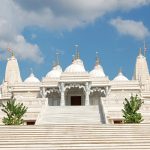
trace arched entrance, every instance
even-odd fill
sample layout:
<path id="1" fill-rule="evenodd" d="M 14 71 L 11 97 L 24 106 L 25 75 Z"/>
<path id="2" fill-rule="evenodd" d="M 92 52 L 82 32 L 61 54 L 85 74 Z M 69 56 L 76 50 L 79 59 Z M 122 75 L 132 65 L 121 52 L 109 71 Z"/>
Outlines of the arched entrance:
<path id="1" fill-rule="evenodd" d="M 76 106 L 85 105 L 85 93 L 83 88 L 73 87 L 71 88 L 67 88 L 65 92 L 66 105 L 71 106 Z"/>

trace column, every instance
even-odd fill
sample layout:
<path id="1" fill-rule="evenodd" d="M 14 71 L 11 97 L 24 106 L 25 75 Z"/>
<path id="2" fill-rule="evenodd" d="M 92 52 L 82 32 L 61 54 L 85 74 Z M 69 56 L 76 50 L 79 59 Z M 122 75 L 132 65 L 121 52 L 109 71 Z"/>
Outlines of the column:
<path id="1" fill-rule="evenodd" d="M 60 104 L 61 106 L 65 106 L 65 93 L 64 95 L 65 92 L 64 87 L 64 83 L 61 83 L 61 89 L 60 87 L 61 91 L 61 99 Z"/>
<path id="2" fill-rule="evenodd" d="M 110 90 L 110 89 L 107 85 L 104 92 L 104 95 L 105 97 L 109 94 Z"/>
<path id="3" fill-rule="evenodd" d="M 44 94 L 46 94 L 45 87 L 42 87 L 42 98 L 45 98 L 46 95 Z"/>
<path id="4" fill-rule="evenodd" d="M 89 86 L 88 82 L 86 82 L 85 89 L 86 89 L 85 93 L 86 91 L 85 96 L 85 105 L 88 105 L 86 106 L 90 105 L 89 100 L 90 89 Z"/>

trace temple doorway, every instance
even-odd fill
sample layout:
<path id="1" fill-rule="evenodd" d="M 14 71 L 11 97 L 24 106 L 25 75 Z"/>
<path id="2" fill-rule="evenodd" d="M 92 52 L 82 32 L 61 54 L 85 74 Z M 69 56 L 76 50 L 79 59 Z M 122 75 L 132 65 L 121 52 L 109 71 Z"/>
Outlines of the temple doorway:
<path id="1" fill-rule="evenodd" d="M 85 96 L 84 89 L 83 88 L 73 87 L 74 88 L 67 89 L 65 93 L 65 102 L 67 103 L 64 103 L 68 106 L 78 106 L 85 105 Z"/>
<path id="2" fill-rule="evenodd" d="M 71 106 L 81 105 L 81 96 L 71 96 Z"/>

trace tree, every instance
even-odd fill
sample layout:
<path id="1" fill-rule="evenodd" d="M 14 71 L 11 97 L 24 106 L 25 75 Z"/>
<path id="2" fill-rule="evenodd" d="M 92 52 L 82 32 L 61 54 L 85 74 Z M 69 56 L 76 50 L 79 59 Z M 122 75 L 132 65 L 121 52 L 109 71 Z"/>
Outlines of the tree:
<path id="1" fill-rule="evenodd" d="M 22 119 L 23 115 L 27 112 L 27 107 L 24 106 L 23 103 L 16 103 L 15 99 L 13 98 L 12 98 L 5 104 L 7 105 L 2 104 L 2 108 L 3 106 L 2 110 L 5 114 L 6 112 L 6 116 L 2 118 L 4 119 L 2 120 L 5 125 L 20 125 L 24 123 L 24 120 Z"/>
<path id="2" fill-rule="evenodd" d="M 130 99 L 131 100 L 129 100 L 125 98 L 125 102 L 123 103 L 124 107 L 124 109 L 122 109 L 124 120 L 125 123 L 139 123 L 143 121 L 141 113 L 138 113 L 138 111 L 142 105 L 143 103 L 140 98 L 136 95 L 137 96 L 131 96 Z"/>

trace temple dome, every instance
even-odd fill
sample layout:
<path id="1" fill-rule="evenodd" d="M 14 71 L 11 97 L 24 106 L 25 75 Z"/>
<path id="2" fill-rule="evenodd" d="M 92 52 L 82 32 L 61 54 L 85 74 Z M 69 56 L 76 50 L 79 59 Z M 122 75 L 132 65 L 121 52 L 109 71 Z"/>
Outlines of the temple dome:
<path id="1" fill-rule="evenodd" d="M 28 83 L 39 83 L 40 81 L 37 77 L 36 78 L 32 72 L 29 77 L 25 79 L 25 81 L 23 82 Z"/>
<path id="2" fill-rule="evenodd" d="M 74 60 L 73 60 L 72 64 L 65 69 L 65 72 L 75 72 L 79 73 L 82 72 L 86 72 L 85 68 L 84 67 L 83 61 L 80 59 L 76 59 Z"/>
<path id="3" fill-rule="evenodd" d="M 105 77 L 104 70 L 103 72 L 103 67 L 100 65 L 96 65 L 92 71 L 90 73 L 91 76 L 94 77 Z"/>
<path id="4" fill-rule="evenodd" d="M 127 77 L 125 77 L 121 71 L 120 71 L 117 76 L 112 80 L 117 81 L 129 81 Z"/>
<path id="5" fill-rule="evenodd" d="M 103 68 L 100 64 L 100 60 L 98 56 L 98 52 L 96 52 L 96 61 L 94 69 L 90 72 L 90 76 L 93 77 L 105 77 L 105 72 L 104 74 Z"/>
<path id="6" fill-rule="evenodd" d="M 59 65 L 57 65 L 53 67 L 51 71 L 47 73 L 46 77 L 55 78 L 59 78 L 61 76 L 62 70 L 61 66 Z"/>

